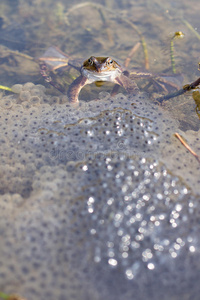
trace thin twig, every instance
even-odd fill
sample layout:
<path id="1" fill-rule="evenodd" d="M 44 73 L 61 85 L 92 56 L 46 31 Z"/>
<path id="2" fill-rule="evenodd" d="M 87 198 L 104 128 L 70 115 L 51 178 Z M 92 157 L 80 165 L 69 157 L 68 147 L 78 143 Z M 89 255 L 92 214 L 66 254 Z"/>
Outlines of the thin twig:
<path id="1" fill-rule="evenodd" d="M 13 50 L 7 49 L 6 52 L 19 56 L 30 60 L 36 60 L 34 58 L 26 54 L 18 52 L 19 51 L 15 51 Z"/>
<path id="2" fill-rule="evenodd" d="M 136 45 L 134 45 L 126 59 L 124 63 L 125 68 L 128 68 L 130 62 L 132 58 L 135 53 L 139 48 L 141 44 L 140 42 L 137 42 Z"/>
<path id="3" fill-rule="evenodd" d="M 191 149 L 191 148 L 184 140 L 180 135 L 179 133 L 175 133 L 175 135 L 174 133 L 175 137 L 179 139 L 179 140 L 184 146 L 196 159 L 200 164 L 200 156 L 199 156 L 195 153 L 196 152 Z"/>

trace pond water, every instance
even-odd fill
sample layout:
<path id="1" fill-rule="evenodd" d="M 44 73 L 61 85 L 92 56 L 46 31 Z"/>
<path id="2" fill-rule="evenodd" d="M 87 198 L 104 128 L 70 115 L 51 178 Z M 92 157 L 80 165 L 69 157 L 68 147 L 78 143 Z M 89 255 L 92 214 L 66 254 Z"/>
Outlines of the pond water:
<path id="1" fill-rule="evenodd" d="M 38 0 L 30 1 L 1 1 L 0 6 L 0 85 L 12 87 L 15 93 L 1 91 L 0 109 L 0 216 L 0 291 L 7 294 L 17 294 L 28 300 L 56 299 L 61 300 L 142 299 L 199 299 L 200 239 L 200 212 L 199 208 L 200 192 L 200 166 L 199 159 L 200 151 L 199 110 L 197 101 L 192 90 L 179 97 L 174 97 L 160 104 L 155 99 L 171 91 L 172 87 L 159 78 L 166 79 L 181 86 L 192 82 L 199 77 L 199 15 L 200 3 L 196 1 L 106 1 L 99 2 Z M 137 96 L 129 95 L 121 87 L 115 95 L 111 95 L 113 83 L 101 86 L 89 85 L 81 91 L 79 105 L 75 107 L 70 104 L 66 96 L 47 84 L 41 76 L 37 61 L 52 44 L 57 47 L 77 65 L 92 55 L 113 57 L 122 64 L 127 64 L 126 58 L 131 56 L 128 68 L 133 74 L 137 70 L 156 74 L 154 85 L 141 78 L 136 79 L 140 92 Z M 79 74 L 76 70 L 68 69 L 51 74 L 52 78 L 66 89 Z M 178 133 L 190 147 L 189 152 L 177 137 Z M 184 32 L 184 38 L 173 38 L 178 31 Z M 174 60 L 172 69 L 171 60 L 172 51 Z"/>

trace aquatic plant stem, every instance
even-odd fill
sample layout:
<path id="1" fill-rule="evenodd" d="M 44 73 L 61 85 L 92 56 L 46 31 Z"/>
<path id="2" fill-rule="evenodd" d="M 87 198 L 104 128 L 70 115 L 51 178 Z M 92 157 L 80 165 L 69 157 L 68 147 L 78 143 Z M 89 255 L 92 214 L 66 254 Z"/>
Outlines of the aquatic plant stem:
<path id="1" fill-rule="evenodd" d="M 0 299 L 8 300 L 9 299 L 9 295 L 4 293 L 0 292 Z"/>
<path id="2" fill-rule="evenodd" d="M 141 40 L 144 54 L 145 62 L 145 69 L 148 70 L 149 70 L 149 61 L 148 54 L 147 45 L 145 40 L 143 36 L 141 34 Z"/>
<path id="3" fill-rule="evenodd" d="M 4 86 L 0 85 L 0 89 L 5 90 L 12 92 L 13 92 L 11 88 Z"/>
<path id="4" fill-rule="evenodd" d="M 156 99 L 158 102 L 162 103 L 162 101 L 166 100 L 170 100 L 168 99 L 173 98 L 183 94 L 188 91 L 195 89 L 199 84 L 200 86 L 200 76 L 199 78 L 190 84 L 187 84 L 183 86 L 183 88 L 173 93 L 167 94 L 169 95 L 162 96 Z"/>
<path id="5" fill-rule="evenodd" d="M 170 55 L 171 61 L 172 71 L 175 75 L 176 73 L 175 63 L 174 54 L 174 43 L 173 39 L 175 38 L 172 38 L 170 42 Z"/>
<path id="6" fill-rule="evenodd" d="M 175 63 L 174 54 L 174 39 L 179 38 L 183 38 L 184 36 L 183 32 L 181 31 L 176 31 L 171 39 L 170 44 L 170 53 L 171 61 L 172 71 L 175 75 L 176 73 Z"/>
<path id="7" fill-rule="evenodd" d="M 183 23 L 193 32 L 196 37 L 200 40 L 200 35 L 190 23 L 184 19 L 182 19 Z"/>

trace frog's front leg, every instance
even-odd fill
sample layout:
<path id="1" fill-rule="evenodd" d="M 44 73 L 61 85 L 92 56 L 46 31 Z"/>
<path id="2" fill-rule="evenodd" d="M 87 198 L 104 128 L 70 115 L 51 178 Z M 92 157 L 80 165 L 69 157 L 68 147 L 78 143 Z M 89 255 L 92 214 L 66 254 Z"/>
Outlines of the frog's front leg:
<path id="1" fill-rule="evenodd" d="M 86 85 L 87 85 L 89 80 L 85 77 L 81 75 L 82 76 L 80 76 L 73 81 L 69 87 L 69 88 L 67 92 L 69 102 L 74 103 L 80 102 L 79 101 L 78 96 L 82 88 Z"/>
<path id="2" fill-rule="evenodd" d="M 139 89 L 136 83 L 128 77 L 122 73 L 117 77 L 115 79 L 115 83 L 121 86 L 126 90 L 128 94 L 135 95 L 137 95 L 139 93 Z"/>

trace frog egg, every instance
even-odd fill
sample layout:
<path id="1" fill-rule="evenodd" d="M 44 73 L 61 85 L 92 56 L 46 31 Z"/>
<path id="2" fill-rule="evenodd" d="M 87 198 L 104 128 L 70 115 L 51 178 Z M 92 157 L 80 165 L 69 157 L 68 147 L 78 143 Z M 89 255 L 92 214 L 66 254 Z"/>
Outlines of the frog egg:
<path id="1" fill-rule="evenodd" d="M 24 109 L 28 110 L 29 108 L 30 110 L 31 105 L 32 104 L 26 101 L 25 101 L 21 103 Z"/>
<path id="2" fill-rule="evenodd" d="M 114 101 L 127 101 L 127 98 L 124 94 L 120 93 L 116 93 L 118 94 L 113 97 Z"/>
<path id="3" fill-rule="evenodd" d="M 34 88 L 30 90 L 31 95 L 34 96 L 39 96 L 43 94 L 43 92 L 39 89 L 35 87 Z"/>
<path id="4" fill-rule="evenodd" d="M 9 97 L 3 97 L 5 98 L 1 99 L 0 104 L 1 107 L 5 109 L 10 109 L 12 107 L 13 103 L 11 98 Z"/>
<path id="5" fill-rule="evenodd" d="M 60 102 L 60 97 L 56 96 L 52 96 L 54 97 L 51 97 L 50 104 L 59 104 Z"/>
<path id="6" fill-rule="evenodd" d="M 28 82 L 23 85 L 23 90 L 25 91 L 29 90 L 28 91 L 33 89 L 35 86 L 35 84 L 31 82 Z"/>
<path id="7" fill-rule="evenodd" d="M 68 103 L 68 97 L 64 95 L 60 97 L 60 102 L 61 104 Z"/>
<path id="8" fill-rule="evenodd" d="M 36 89 L 41 91 L 41 93 L 45 93 L 46 89 L 46 87 L 44 85 L 38 84 L 36 85 L 35 86 Z"/>
<path id="9" fill-rule="evenodd" d="M 22 91 L 23 85 L 19 84 L 16 84 L 11 87 L 11 88 L 13 92 L 18 94 Z"/>
<path id="10" fill-rule="evenodd" d="M 0 206 L 1 210 L 1 214 L 3 214 L 2 211 L 4 211 L 4 212 L 8 209 L 12 209 L 12 203 L 11 199 L 12 197 L 9 193 L 5 193 L 1 198 Z"/>
<path id="11" fill-rule="evenodd" d="M 28 102 L 31 96 L 31 95 L 30 91 L 26 90 L 22 90 L 19 95 L 19 97 L 22 102 L 27 101 Z"/>
<path id="12" fill-rule="evenodd" d="M 102 100 L 108 100 L 106 99 L 110 98 L 110 94 L 108 92 L 102 91 L 104 92 L 100 92 L 98 96 L 99 99 Z"/>
<path id="13" fill-rule="evenodd" d="M 33 96 L 29 98 L 29 101 L 31 105 L 39 105 L 41 101 L 40 97 L 36 96 Z"/>

